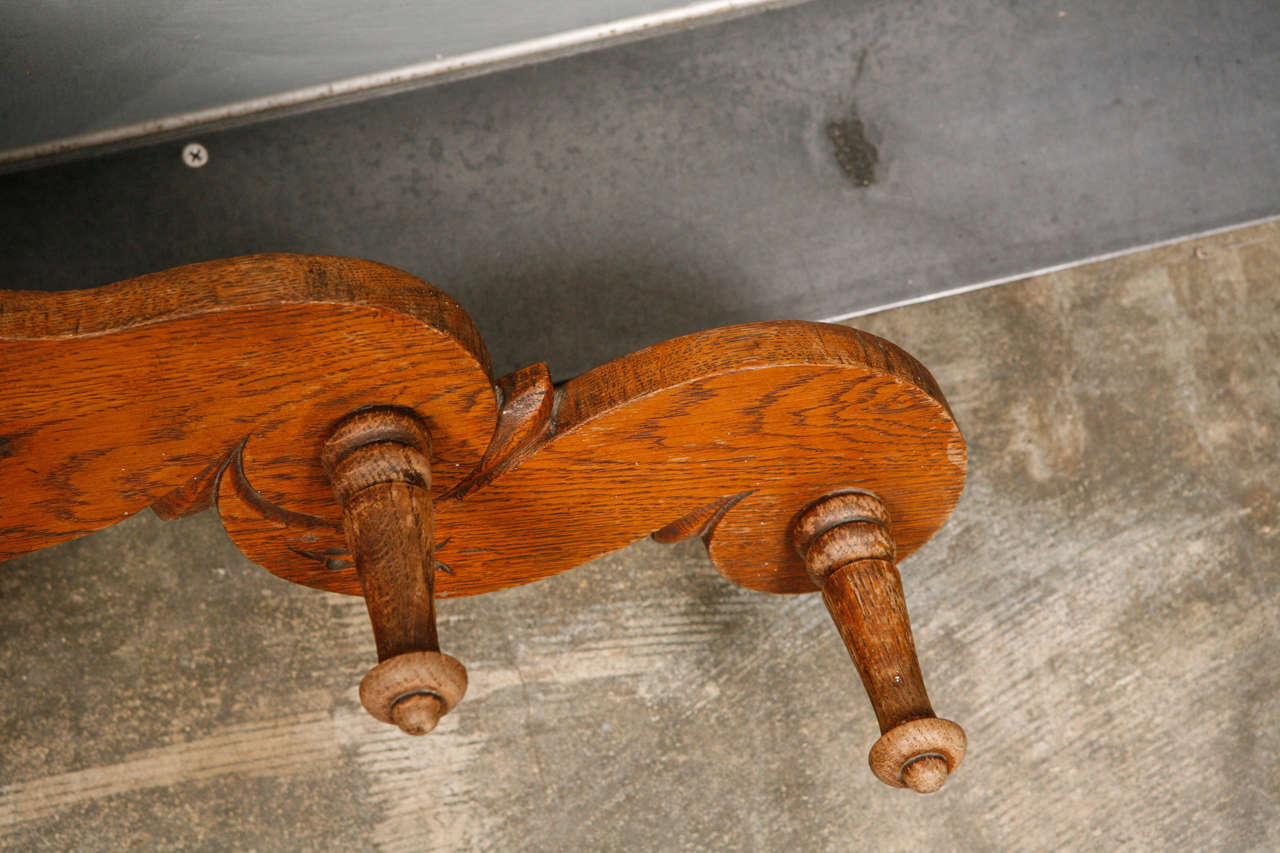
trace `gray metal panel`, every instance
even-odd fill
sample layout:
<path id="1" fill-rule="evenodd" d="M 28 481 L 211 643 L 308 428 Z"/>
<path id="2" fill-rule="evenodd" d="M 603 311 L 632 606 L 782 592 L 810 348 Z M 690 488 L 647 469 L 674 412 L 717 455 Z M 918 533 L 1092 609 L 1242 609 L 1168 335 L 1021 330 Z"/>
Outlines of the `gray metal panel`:
<path id="1" fill-rule="evenodd" d="M 406 81 L 618 37 L 639 30 L 739 11 L 770 0 L 711 0 L 687 5 L 674 0 L 319 0 L 160 2 L 141 0 L 71 3 L 48 0 L 0 0 L 0 162 L 46 150 L 66 150 L 219 116 L 241 116 L 285 104 L 294 105 Z"/>
<path id="2" fill-rule="evenodd" d="M 476 318 L 500 371 L 545 358 L 560 379 L 641 345 L 711 325 L 755 319 L 838 315 L 1280 213 L 1280 3 L 1156 0 L 1010 4 L 971 0 L 960 3 L 815 3 L 438 87 L 202 136 L 212 160 L 199 171 L 183 167 L 176 143 L 0 177 L 1 280 L 7 287 L 82 288 L 200 259 L 260 251 L 324 252 L 367 257 L 407 269 L 454 294 Z M 860 187 L 842 171 L 826 129 L 856 106 L 879 156 L 874 184 Z"/>

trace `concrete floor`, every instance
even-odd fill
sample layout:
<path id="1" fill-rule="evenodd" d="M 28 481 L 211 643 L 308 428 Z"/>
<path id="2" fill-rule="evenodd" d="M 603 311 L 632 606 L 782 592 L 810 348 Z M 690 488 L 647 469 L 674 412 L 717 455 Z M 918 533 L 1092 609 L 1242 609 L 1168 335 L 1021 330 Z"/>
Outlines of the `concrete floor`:
<path id="1" fill-rule="evenodd" d="M 645 541 L 571 573 L 526 587 L 442 604 L 441 638 L 472 674 L 467 700 L 432 736 L 411 740 L 366 718 L 354 690 L 373 653 L 362 602 L 292 586 L 247 563 L 225 539 L 212 513 L 165 525 L 146 513 L 111 529 L 0 566 L 0 845 L 17 850 L 855 850 L 1280 850 L 1280 435 L 1280 225 L 1271 224 L 858 320 L 858 325 L 896 341 L 931 366 L 967 433 L 972 471 L 953 520 L 902 569 L 934 706 L 968 730 L 970 757 L 940 795 L 918 798 L 874 781 L 864 759 L 877 729 L 856 677 L 817 597 L 774 597 L 743 590 L 719 578 L 695 542 L 667 548 Z"/>

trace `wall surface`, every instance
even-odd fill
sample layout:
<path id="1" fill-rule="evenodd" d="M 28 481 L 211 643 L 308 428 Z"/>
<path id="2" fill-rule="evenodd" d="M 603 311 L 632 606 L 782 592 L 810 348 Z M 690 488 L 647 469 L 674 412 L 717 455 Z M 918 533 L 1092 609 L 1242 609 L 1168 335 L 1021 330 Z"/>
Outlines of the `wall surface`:
<path id="1" fill-rule="evenodd" d="M 1280 850 L 1280 400 L 1280 226 L 1271 224 L 865 318 L 858 325 L 900 343 L 932 368 L 968 436 L 971 476 L 958 510 L 936 538 L 902 566 L 918 644 L 936 708 L 968 730 L 969 758 L 940 794 L 920 798 L 875 782 L 865 765 L 876 722 L 817 596 L 773 597 L 741 589 L 719 578 L 695 541 L 670 548 L 642 542 L 590 565 L 524 588 L 441 604 L 443 645 L 470 667 L 470 694 L 434 735 L 412 740 L 365 717 L 354 688 L 374 654 L 361 602 L 292 586 L 243 561 L 209 513 L 166 525 L 149 516 L 0 565 L 0 845 L 16 850 L 220 849 L 421 851 Z"/>
<path id="2" fill-rule="evenodd" d="M 28 289 L 87 288 L 195 261 L 259 252 L 289 251 L 363 257 L 405 269 L 459 298 L 484 334 L 500 373 L 543 359 L 561 380 L 644 345 L 711 326 L 788 317 L 825 320 L 1280 214 L 1280 4 L 1271 0 L 1077 0 L 1068 11 L 1057 1 L 823 0 L 554 61 L 197 137 L 210 152 L 204 168 L 187 168 L 180 157 L 186 138 L 0 177 L 0 287 Z M 867 182 L 868 143 L 877 151 L 873 183 Z"/>

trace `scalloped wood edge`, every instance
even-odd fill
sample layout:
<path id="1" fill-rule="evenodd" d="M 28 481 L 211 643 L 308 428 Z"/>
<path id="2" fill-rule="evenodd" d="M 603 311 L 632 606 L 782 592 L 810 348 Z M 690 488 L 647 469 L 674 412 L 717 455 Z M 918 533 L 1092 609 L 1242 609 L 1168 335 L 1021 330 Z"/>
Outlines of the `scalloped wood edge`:
<path id="1" fill-rule="evenodd" d="M 272 254 L 192 265 L 93 290 L 59 294 L 0 292 L 0 385 L 6 414 L 0 424 L 0 476 L 22 500 L 0 503 L 0 557 L 90 532 L 151 504 L 169 518 L 217 502 L 227 532 L 248 557 L 289 580 L 339 592 L 360 592 L 341 534 L 341 516 L 318 463 L 320 441 L 338 417 L 362 405 L 402 406 L 417 412 L 431 432 L 440 597 L 486 592 L 563 571 L 659 530 L 669 539 L 703 534 L 718 570 L 737 582 L 774 593 L 815 589 L 787 535 L 799 509 L 830 491 L 858 487 L 878 493 L 892 512 L 898 553 L 905 557 L 938 529 L 958 500 L 965 474 L 964 442 L 936 382 L 918 361 L 886 341 L 846 327 L 797 322 L 756 323 L 700 332 L 638 351 L 555 387 L 541 364 L 493 382 L 476 328 L 452 299 L 407 274 L 362 260 Z"/>

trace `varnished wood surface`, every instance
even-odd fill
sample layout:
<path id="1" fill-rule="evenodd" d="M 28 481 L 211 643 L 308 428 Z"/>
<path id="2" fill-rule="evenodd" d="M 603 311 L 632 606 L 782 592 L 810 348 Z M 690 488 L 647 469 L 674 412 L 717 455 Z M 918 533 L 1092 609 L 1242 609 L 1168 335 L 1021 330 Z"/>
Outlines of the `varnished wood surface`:
<path id="1" fill-rule="evenodd" d="M 361 404 L 407 405 L 432 424 L 438 488 L 446 490 L 479 462 L 492 428 L 496 402 L 488 381 L 488 356 L 468 317 L 448 296 L 391 267 L 350 259 L 276 255 L 197 264 L 93 290 L 59 293 L 0 292 L 0 559 L 90 532 L 160 501 L 166 515 L 201 507 L 222 466 L 232 455 L 253 473 L 255 487 L 264 499 L 288 508 L 294 494 L 332 495 L 320 464 L 320 441 L 338 418 Z"/>
<path id="2" fill-rule="evenodd" d="M 897 569 L 891 561 L 863 560 L 847 564 L 832 573 L 823 588 L 823 599 L 854 661 L 872 704 L 882 733 L 913 719 L 935 716 L 925 689 L 910 627 L 905 598 Z"/>
<path id="3" fill-rule="evenodd" d="M 791 531 L 796 550 L 804 559 L 811 578 L 821 585 L 823 600 L 855 665 L 878 720 L 882 735 L 868 756 L 874 774 L 889 785 L 931 794 L 939 789 L 965 756 L 966 742 L 963 730 L 953 722 L 936 719 L 925 685 L 914 642 L 892 536 L 892 516 L 878 496 L 865 492 L 842 492 L 822 498 L 804 510 Z"/>
<path id="4" fill-rule="evenodd" d="M 379 662 L 407 652 L 439 650 L 434 604 L 433 522 L 430 495 L 429 438 L 414 416 L 401 410 L 371 409 L 359 411 L 340 422 L 323 446 L 322 461 L 333 486 L 336 502 L 342 511 L 345 542 L 354 562 L 370 617 Z"/>
<path id="5" fill-rule="evenodd" d="M 405 406 L 421 417 L 432 435 L 438 596 L 486 592 L 568 569 L 714 506 L 732 504 L 708 532 L 700 519 L 713 562 L 729 578 L 757 589 L 786 593 L 815 589 L 788 540 L 788 528 L 802 506 L 838 488 L 866 488 L 881 496 L 893 515 L 898 553 L 908 555 L 942 524 L 958 498 L 965 474 L 964 443 L 938 388 L 920 363 L 880 338 L 841 327 L 795 322 L 753 324 L 704 332 L 649 347 L 555 387 L 538 364 L 493 383 L 483 348 L 461 309 L 430 286 L 381 265 L 346 259 L 260 256 L 181 268 L 102 289 L 65 294 L 0 293 L 0 336 L 5 410 L 0 474 L 10 494 L 0 509 L 0 553 L 10 555 L 91 531 L 156 502 L 171 516 L 202 506 L 212 484 L 227 533 L 252 560 L 291 580 L 334 591 L 359 593 L 358 579 L 342 538 L 341 518 L 318 461 L 321 438 L 340 416 L 361 405 Z"/>
<path id="6" fill-rule="evenodd" d="M 509 449 L 493 468 L 470 477 L 462 489 L 439 497 L 435 506 L 440 597 L 479 593 L 565 571 L 721 502 L 734 501 L 707 535 L 709 553 L 720 572 L 738 583 L 774 593 L 815 590 L 789 540 L 789 526 L 803 505 L 835 489 L 857 487 L 877 491 L 894 514 L 898 553 L 909 555 L 941 525 L 958 499 L 965 473 L 964 442 L 938 391 L 918 364 L 889 344 L 847 328 L 782 321 L 718 329 L 670 341 L 609 364 L 556 388 L 555 414 L 544 424 L 517 417 L 499 433 L 520 432 L 532 439 Z M 254 505 L 248 481 L 233 470 L 224 478 L 218 501 L 229 533 L 248 556 L 289 579 L 334 591 L 357 592 L 352 575 L 297 556 L 299 537 L 325 550 L 342 547 L 335 528 L 310 518 L 297 525 L 264 518 Z M 547 412 L 522 397 L 520 412 Z"/>
<path id="7" fill-rule="evenodd" d="M 321 460 L 343 514 L 344 535 L 358 574 L 375 641 L 379 663 L 361 680 L 361 702 L 377 720 L 393 723 L 409 735 L 429 734 L 466 693 L 466 669 L 455 659 L 440 653 L 435 611 L 430 455 L 430 440 L 424 423 L 406 409 L 374 407 L 355 411 L 340 421 L 324 442 Z"/>

